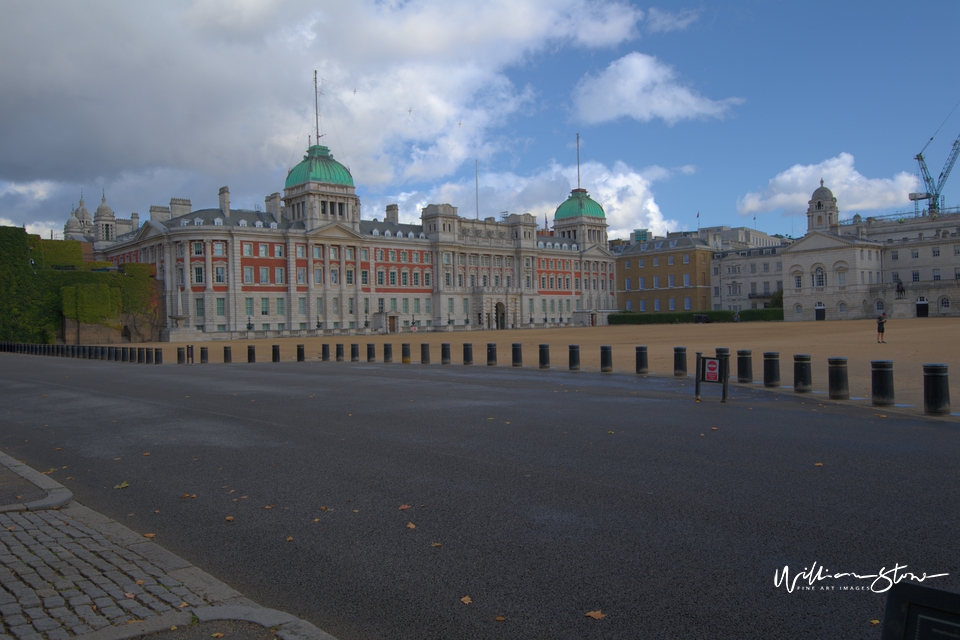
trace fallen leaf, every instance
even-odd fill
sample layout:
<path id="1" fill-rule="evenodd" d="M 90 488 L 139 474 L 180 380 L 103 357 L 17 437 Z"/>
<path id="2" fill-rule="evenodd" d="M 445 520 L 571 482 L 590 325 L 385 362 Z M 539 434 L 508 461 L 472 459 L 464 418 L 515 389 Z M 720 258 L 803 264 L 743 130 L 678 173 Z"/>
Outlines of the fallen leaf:
<path id="1" fill-rule="evenodd" d="M 135 580 L 137 581 L 135 582 L 138 586 L 144 584 L 144 580 L 140 579 L 139 580 Z"/>
<path id="2" fill-rule="evenodd" d="M 359 511 L 358 509 L 354 509 L 353 511 L 354 513 L 358 513 Z"/>
<path id="3" fill-rule="evenodd" d="M 507 619 L 503 616 L 497 616 L 495 619 L 495 621 L 500 622 L 502 622 L 506 620 Z"/>
<path id="4" fill-rule="evenodd" d="M 613 431 L 609 431 L 606 433 L 611 434 L 615 434 L 615 432 Z"/>
<path id="5" fill-rule="evenodd" d="M 129 599 L 133 599 L 135 598 L 135 594 L 131 593 L 125 593 L 124 596 Z"/>
<path id="6" fill-rule="evenodd" d="M 598 620 L 605 618 L 607 614 L 603 614 L 601 610 L 597 610 L 595 611 L 590 611 L 586 612 L 585 616 Z"/>
<path id="7" fill-rule="evenodd" d="M 870 621 L 871 625 L 875 626 L 880 624 L 880 622 L 878 619 L 874 619 Z"/>
<path id="8" fill-rule="evenodd" d="M 133 624 L 141 622 L 143 622 L 143 620 L 141 619 L 132 619 L 126 621 L 126 624 Z"/>
<path id="9" fill-rule="evenodd" d="M 402 510 L 400 511 L 406 510 L 411 508 L 411 506 L 406 504 L 404 504 L 399 507 L 399 510 Z"/>
<path id="10" fill-rule="evenodd" d="M 141 455 L 145 457 L 147 456 L 149 456 L 151 455 L 150 452 L 146 452 Z"/>
<path id="11" fill-rule="evenodd" d="M 313 518 L 313 522 L 319 522 L 319 518 L 315 518 L 314 520 Z"/>
<path id="12" fill-rule="evenodd" d="M 823 463 L 819 462 L 818 463 L 814 463 L 814 466 L 822 467 L 823 465 Z"/>
<path id="13" fill-rule="evenodd" d="M 241 496 L 241 499 L 245 499 L 249 496 Z"/>
<path id="14" fill-rule="evenodd" d="M 293 537 L 291 536 L 286 539 L 287 542 L 293 541 Z"/>
<path id="15" fill-rule="evenodd" d="M 271 509 L 275 506 L 273 505 L 265 505 L 261 508 L 266 509 Z"/>
<path id="16" fill-rule="evenodd" d="M 98 607 L 98 606 L 94 604 L 95 605 L 91 605 L 91 608 L 95 611 L 97 611 Z"/>
<path id="17" fill-rule="evenodd" d="M 232 522 L 234 521 L 234 517 L 232 516 L 226 516 L 225 520 L 228 522 Z"/>
<path id="18" fill-rule="evenodd" d="M 114 486 L 114 489 L 121 489 L 126 488 L 130 486 L 128 482 L 124 481 L 119 484 Z"/>
<path id="19" fill-rule="evenodd" d="M 715 431 L 718 430 L 718 429 L 719 428 L 715 427 L 710 428 Z"/>
<path id="20" fill-rule="evenodd" d="M 322 511 L 326 511 L 329 509 L 325 506 L 321 506 L 320 510 Z"/>
<path id="21" fill-rule="evenodd" d="M 706 435 L 702 433 L 701 432 L 700 436 L 703 437 Z"/>
<path id="22" fill-rule="evenodd" d="M 154 533 L 146 533 L 148 534 L 144 534 L 143 538 L 144 537 L 148 539 L 152 539 L 156 537 L 156 534 Z"/>
<path id="23" fill-rule="evenodd" d="M 462 603 L 467 604 L 473 603 L 472 602 L 472 598 L 469 596 L 465 596 L 460 599 Z"/>
<path id="24" fill-rule="evenodd" d="M 191 606 L 186 602 L 182 602 L 179 606 L 178 604 L 178 608 L 185 608 Z"/>
<path id="25" fill-rule="evenodd" d="M 216 633 L 211 634 L 212 639 L 213 638 L 221 638 L 225 635 L 223 633 L 218 632 Z"/>
<path id="26" fill-rule="evenodd" d="M 122 459 L 118 457 L 113 459 L 114 461 L 118 461 Z"/>
<path id="27" fill-rule="evenodd" d="M 8 531 L 12 531 L 16 530 L 16 526 L 11 526 L 7 528 Z"/>
<path id="28" fill-rule="evenodd" d="M 175 625 L 172 625 L 170 628 L 171 631 L 175 631 L 179 628 Z"/>
<path id="29" fill-rule="evenodd" d="M 405 526 L 409 529 L 415 529 L 416 527 L 417 526 L 413 523 L 411 522 L 407 522 L 409 523 Z"/>
<path id="30" fill-rule="evenodd" d="M 59 447 L 58 447 L 54 450 L 56 451 L 60 451 L 63 450 Z"/>
<path id="31" fill-rule="evenodd" d="M 433 547 L 441 547 L 442 545 L 442 544 L 438 542 L 434 542 L 430 545 Z"/>
<path id="32" fill-rule="evenodd" d="M 161 512 L 158 510 L 154 510 L 155 515 L 156 514 L 158 514 Z"/>

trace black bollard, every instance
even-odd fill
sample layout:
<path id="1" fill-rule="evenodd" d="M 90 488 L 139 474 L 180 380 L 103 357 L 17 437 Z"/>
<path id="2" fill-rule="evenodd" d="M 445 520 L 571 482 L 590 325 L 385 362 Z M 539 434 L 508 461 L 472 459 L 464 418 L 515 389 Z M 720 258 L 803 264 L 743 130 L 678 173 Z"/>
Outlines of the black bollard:
<path id="1" fill-rule="evenodd" d="M 158 365 L 163 364 L 162 349 L 156 347 L 154 357 L 154 363 Z"/>
<path id="2" fill-rule="evenodd" d="M 370 363 L 376 362 L 376 345 L 372 343 L 367 343 L 367 362 Z"/>
<path id="3" fill-rule="evenodd" d="M 613 371 L 612 360 L 612 345 L 603 345 L 601 348 L 600 358 L 601 364 L 601 373 L 609 373 Z"/>
<path id="4" fill-rule="evenodd" d="M 232 363 L 232 346 L 223 346 L 223 363 Z"/>
<path id="5" fill-rule="evenodd" d="M 687 377 L 687 366 L 686 347 L 678 347 L 680 346 L 674 348 L 674 375 L 678 377 Z"/>
<path id="6" fill-rule="evenodd" d="M 549 344 L 539 344 L 539 369 L 550 369 L 550 348 Z"/>
<path id="7" fill-rule="evenodd" d="M 140 347 L 138 348 L 137 349 L 137 363 L 141 364 L 145 363 L 145 348 L 141 347 Z"/>
<path id="8" fill-rule="evenodd" d="M 812 367 L 811 363 L 812 357 L 808 354 L 794 354 L 794 393 L 808 393 L 812 391 Z"/>
<path id="9" fill-rule="evenodd" d="M 116 358 L 116 348 L 111 346 L 112 347 L 108 347 L 108 358 L 107 356 L 108 361 L 114 361 Z"/>
<path id="10" fill-rule="evenodd" d="M 276 363 L 280 362 L 280 345 L 272 345 L 272 362 Z"/>
<path id="11" fill-rule="evenodd" d="M 463 365 L 473 365 L 473 352 L 472 343 L 463 343 Z"/>
<path id="12" fill-rule="evenodd" d="M 187 345 L 186 350 L 186 362 L 190 364 L 194 364 L 194 345 Z M 132 357 L 132 350 L 131 352 L 131 359 Z"/>
<path id="13" fill-rule="evenodd" d="M 385 343 L 383 346 L 383 363 L 392 363 L 392 343 Z"/>
<path id="14" fill-rule="evenodd" d="M 781 387 L 779 359 L 779 352 L 763 352 L 763 365 L 764 387 Z"/>
<path id="15" fill-rule="evenodd" d="M 200 351 L 200 364 L 209 364 L 209 351 L 207 346 L 201 346 Z"/>
<path id="16" fill-rule="evenodd" d="M 154 349 L 147 347 L 145 355 L 145 364 L 154 364 Z"/>
<path id="17" fill-rule="evenodd" d="M 426 365 L 430 364 L 430 345 L 427 343 L 421 343 L 420 348 L 421 353 L 420 358 L 421 363 Z"/>
<path id="18" fill-rule="evenodd" d="M 256 363 L 256 349 L 255 345 L 248 345 L 247 350 L 247 357 L 248 363 Z"/>
<path id="19" fill-rule="evenodd" d="M 305 362 L 305 345 L 301 344 L 297 344 L 297 362 Z"/>
<path id="20" fill-rule="evenodd" d="M 647 374 L 649 370 L 648 359 L 648 350 L 647 346 L 636 346 L 636 374 Z"/>
<path id="21" fill-rule="evenodd" d="M 335 344 L 335 358 L 336 362 L 343 362 L 345 359 L 344 345 L 341 343 Z"/>
<path id="22" fill-rule="evenodd" d="M 330 351 L 329 344 L 321 344 L 321 360 L 325 362 L 330 361 Z"/>
<path id="23" fill-rule="evenodd" d="M 496 343 L 487 343 L 487 366 L 497 366 L 497 347 Z"/>
<path id="24" fill-rule="evenodd" d="M 886 360 L 875 360 L 871 361 L 872 395 L 872 404 L 875 406 L 889 406 L 895 404 L 894 397 L 893 362 Z"/>
<path id="25" fill-rule="evenodd" d="M 569 371 L 580 371 L 580 349 L 579 345 L 569 345 L 568 350 L 569 354 L 568 358 L 569 362 Z"/>
<path id="26" fill-rule="evenodd" d="M 121 347 L 121 362 L 129 362 L 130 356 L 129 358 L 130 347 Z M 178 356 L 178 363 L 183 364 L 179 360 Z"/>
<path id="27" fill-rule="evenodd" d="M 752 350 L 746 349 L 748 350 L 737 350 L 738 377 L 737 382 L 740 383 L 752 383 L 753 379 L 752 364 Z"/>
<path id="28" fill-rule="evenodd" d="M 359 348 L 359 344 L 355 343 L 351 343 L 351 362 L 360 362 Z"/>
<path id="29" fill-rule="evenodd" d="M 177 347 L 177 364 L 186 364 L 186 351 L 185 347 Z M 127 349 L 125 347 L 122 360 L 125 362 L 128 361 L 128 354 L 126 353 Z"/>
<path id="30" fill-rule="evenodd" d="M 949 415 L 951 411 L 948 380 L 948 364 L 923 364 L 924 400 L 924 413 L 928 415 Z"/>
<path id="31" fill-rule="evenodd" d="M 843 400 L 849 399 L 849 391 L 847 357 L 828 357 L 828 395 L 830 399 Z"/>
<path id="32" fill-rule="evenodd" d="M 441 343 L 441 365 L 449 365 L 451 362 L 451 347 L 450 343 Z"/>
<path id="33" fill-rule="evenodd" d="M 522 367 L 522 343 L 512 343 L 512 367 Z"/>
<path id="34" fill-rule="evenodd" d="M 411 360 L 410 349 L 410 343 L 401 343 L 401 364 L 410 364 Z"/>

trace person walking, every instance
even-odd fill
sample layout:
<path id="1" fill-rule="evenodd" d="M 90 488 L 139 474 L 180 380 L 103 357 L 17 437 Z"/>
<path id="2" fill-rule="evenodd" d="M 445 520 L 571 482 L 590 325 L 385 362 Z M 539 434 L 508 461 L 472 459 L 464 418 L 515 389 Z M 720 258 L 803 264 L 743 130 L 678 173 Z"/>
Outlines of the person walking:
<path id="1" fill-rule="evenodd" d="M 878 317 L 877 322 L 877 339 L 878 343 L 885 343 L 884 336 L 885 328 L 886 316 L 885 312 Z"/>

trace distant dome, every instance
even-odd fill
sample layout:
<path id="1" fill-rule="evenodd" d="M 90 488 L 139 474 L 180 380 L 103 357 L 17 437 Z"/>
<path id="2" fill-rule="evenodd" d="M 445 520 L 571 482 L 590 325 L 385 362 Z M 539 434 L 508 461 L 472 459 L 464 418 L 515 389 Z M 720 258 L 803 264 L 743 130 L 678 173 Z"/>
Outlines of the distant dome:
<path id="1" fill-rule="evenodd" d="M 304 157 L 302 162 L 295 166 L 288 174 L 285 184 L 285 189 L 309 182 L 317 182 L 349 186 L 355 186 L 352 177 L 348 169 L 340 163 L 334 160 L 327 147 L 322 145 L 314 145 L 309 147 L 307 153 Z"/>
<path id="2" fill-rule="evenodd" d="M 579 188 L 571 191 L 570 197 L 557 208 L 554 217 L 554 221 L 583 216 L 605 218 L 604 210 L 599 204 L 588 196 L 586 189 Z"/>
<path id="3" fill-rule="evenodd" d="M 66 223 L 65 227 L 65 231 L 80 231 L 80 224 L 79 220 L 75 216 L 73 212 L 72 212 Z"/>
<path id="4" fill-rule="evenodd" d="M 86 208 L 82 197 L 79 202 L 79 207 L 75 210 L 74 214 L 77 220 L 81 222 L 85 222 L 89 223 L 91 220 L 91 216 L 88 210 Z"/>
<path id="5" fill-rule="evenodd" d="M 830 201 L 835 199 L 834 195 L 830 189 L 824 186 L 824 182 L 821 178 L 821 186 L 814 191 L 811 200 L 815 201 L 819 200 L 826 201 Z"/>
<path id="6" fill-rule="evenodd" d="M 95 213 L 95 220 L 108 219 L 114 219 L 115 216 L 112 210 L 106 203 L 105 196 L 102 199 L 101 205 L 98 207 Z"/>

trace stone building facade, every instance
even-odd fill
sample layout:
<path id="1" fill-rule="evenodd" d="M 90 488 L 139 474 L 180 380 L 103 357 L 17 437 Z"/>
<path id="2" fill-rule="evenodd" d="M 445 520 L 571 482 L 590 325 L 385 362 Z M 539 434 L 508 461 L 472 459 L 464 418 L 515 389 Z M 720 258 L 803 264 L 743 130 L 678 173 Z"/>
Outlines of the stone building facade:
<path id="1" fill-rule="evenodd" d="M 363 219 L 351 173 L 321 145 L 314 145 L 288 175 L 283 192 L 266 197 L 263 211 L 231 209 L 228 187 L 220 189 L 218 208 L 193 210 L 190 200 L 172 199 L 168 207 L 151 206 L 149 219 L 142 227 L 95 244 L 98 259 L 116 263 L 147 262 L 155 264 L 168 316 L 165 339 L 187 339 L 313 335 L 328 332 L 350 332 L 562 326 L 602 323 L 615 304 L 615 263 L 606 246 L 606 223 L 602 208 L 580 188 L 558 207 L 553 230 L 539 229 L 533 214 L 513 214 L 479 220 L 462 218 L 451 204 L 429 205 L 422 210 L 420 224 L 400 224 L 397 205 L 388 205 L 383 219 Z"/>
<path id="2" fill-rule="evenodd" d="M 622 311 L 639 312 L 700 311 L 710 309 L 710 261 L 713 252 L 707 242 L 697 237 L 691 237 L 681 234 L 671 234 L 664 238 L 657 238 L 629 246 L 617 256 L 617 287 L 619 307 Z"/>

